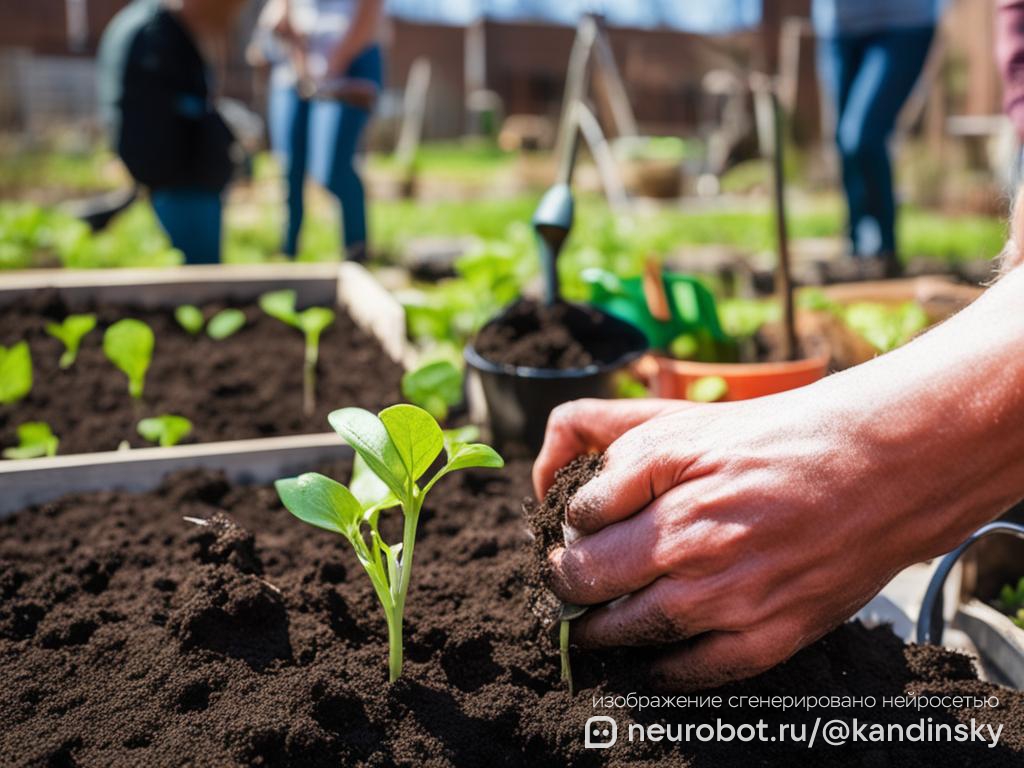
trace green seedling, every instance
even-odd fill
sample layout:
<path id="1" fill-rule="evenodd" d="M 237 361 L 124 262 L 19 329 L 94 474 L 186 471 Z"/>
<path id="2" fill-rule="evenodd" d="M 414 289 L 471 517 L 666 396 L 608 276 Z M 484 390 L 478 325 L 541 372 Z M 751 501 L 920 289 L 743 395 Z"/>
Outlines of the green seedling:
<path id="1" fill-rule="evenodd" d="M 402 395 L 410 402 L 426 410 L 438 421 L 446 421 L 450 408 L 461 403 L 463 392 L 463 373 L 447 359 L 426 364 L 404 374 L 401 381 Z"/>
<path id="2" fill-rule="evenodd" d="M 327 420 L 358 454 L 349 487 L 315 472 L 277 481 L 276 487 L 283 504 L 293 515 L 312 525 L 341 534 L 348 540 L 370 579 L 385 614 L 389 639 L 389 678 L 392 683 L 401 675 L 403 661 L 402 624 L 411 575 L 417 526 L 424 500 L 437 482 L 450 472 L 473 467 L 503 467 L 503 459 L 488 445 L 458 442 L 451 433 L 446 436 L 430 414 L 415 406 L 401 403 L 374 414 L 359 408 L 346 408 L 332 412 Z M 404 521 L 402 542 L 389 545 L 384 541 L 377 526 L 381 511 L 400 506 Z M 422 487 L 418 481 L 444 449 L 446 462 Z"/>
<path id="3" fill-rule="evenodd" d="M 16 402 L 26 396 L 31 390 L 33 381 L 31 353 L 27 342 L 21 341 L 9 347 L 0 346 L 0 404 L 8 405 Z"/>
<path id="4" fill-rule="evenodd" d="M 63 369 L 70 368 L 76 360 L 82 339 L 95 328 L 97 320 L 94 314 L 68 315 L 62 323 L 48 323 L 45 327 L 46 332 L 63 343 L 65 350 L 59 360 L 59 366 Z"/>
<path id="5" fill-rule="evenodd" d="M 203 328 L 205 321 L 202 311 L 194 305 L 187 304 L 179 306 L 175 309 L 174 316 L 179 325 L 187 332 L 192 335 L 197 335 Z"/>
<path id="6" fill-rule="evenodd" d="M 563 603 L 559 621 L 559 646 L 561 666 L 561 680 L 566 683 L 570 696 L 574 695 L 574 685 L 571 666 L 570 647 L 570 636 L 571 622 L 588 612 L 588 607 L 567 603 Z"/>
<path id="7" fill-rule="evenodd" d="M 46 422 L 27 422 L 18 426 L 16 431 L 19 442 L 18 446 L 4 450 L 2 455 L 6 459 L 29 459 L 55 456 L 60 442 Z"/>
<path id="8" fill-rule="evenodd" d="M 181 416 L 169 414 L 164 414 L 159 416 L 142 419 L 138 422 L 137 431 L 143 438 L 151 442 L 157 443 L 162 447 L 170 447 L 176 445 L 191 433 L 193 425 L 189 420 Z"/>
<path id="9" fill-rule="evenodd" d="M 314 413 L 316 406 L 316 371 L 320 336 L 324 330 L 334 322 L 335 314 L 332 310 L 321 307 L 311 307 L 299 313 L 296 309 L 296 291 L 286 289 L 265 294 L 260 297 L 259 305 L 265 313 L 301 331 L 305 338 L 303 405 L 303 411 L 308 416 Z"/>
<path id="10" fill-rule="evenodd" d="M 1011 584 L 1007 584 L 1002 587 L 997 603 L 1000 610 L 1008 616 L 1019 628 L 1024 629 L 1024 577 L 1022 577 L 1015 587 Z"/>
<path id="11" fill-rule="evenodd" d="M 129 318 L 118 321 L 106 330 L 103 340 L 103 350 L 108 359 L 128 377 L 130 395 L 136 399 L 140 399 L 143 393 L 145 376 L 151 361 L 155 340 L 153 332 L 147 324 L 141 321 Z"/>
<path id="12" fill-rule="evenodd" d="M 223 340 L 234 334 L 244 327 L 246 320 L 245 313 L 238 309 L 230 308 L 219 312 L 212 317 L 207 325 L 207 335 L 214 340 Z"/>

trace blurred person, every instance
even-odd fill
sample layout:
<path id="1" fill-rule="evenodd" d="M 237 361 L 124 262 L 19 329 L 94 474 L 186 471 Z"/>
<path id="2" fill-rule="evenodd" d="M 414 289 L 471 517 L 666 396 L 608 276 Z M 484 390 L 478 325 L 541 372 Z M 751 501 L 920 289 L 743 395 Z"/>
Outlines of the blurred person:
<path id="1" fill-rule="evenodd" d="M 283 162 L 286 182 L 287 218 L 281 251 L 292 257 L 296 256 L 304 211 L 304 185 L 307 173 L 335 196 L 340 203 L 345 252 L 350 260 L 363 261 L 367 256 L 366 201 L 364 187 L 354 161 L 377 94 L 383 83 L 383 62 L 380 42 L 383 0 L 270 0 L 260 18 L 260 35 L 271 31 L 275 43 L 263 46 L 272 65 L 268 106 L 268 120 L 273 148 Z"/>
<path id="2" fill-rule="evenodd" d="M 879 272 L 892 277 L 901 272 L 896 239 L 896 208 L 891 165 L 887 143 L 901 109 L 922 72 L 945 0 L 813 0 L 812 19 L 818 39 L 818 71 L 835 110 L 835 138 L 841 161 L 842 182 L 848 208 L 849 251 L 864 274 Z"/>
<path id="3" fill-rule="evenodd" d="M 247 0 L 135 0 L 117 14 L 104 32 L 98 55 L 98 92 L 113 147 L 135 180 L 147 188 L 158 219 L 174 245 L 190 264 L 215 263 L 220 259 L 221 240 L 222 194 L 232 176 L 239 150 L 230 130 L 211 99 L 211 75 L 201 45 L 223 37 Z"/>
<path id="4" fill-rule="evenodd" d="M 578 536 L 551 554 L 552 588 L 563 601 L 596 607 L 572 624 L 573 643 L 587 648 L 660 645 L 651 653 L 653 682 L 669 688 L 697 689 L 751 676 L 778 664 L 856 613 L 902 568 L 950 552 L 978 528 L 1024 498 L 1024 355 L 1024 269 L 1018 244 L 1024 242 L 1024 198 L 1019 194 L 1003 260 L 1004 276 L 966 309 L 900 348 L 803 388 L 747 401 L 703 405 L 672 400 L 579 400 L 554 410 L 532 475 L 538 498 L 549 489 L 557 469 L 588 450 L 604 452 L 603 468 L 571 498 L 565 518 Z"/>
<path id="5" fill-rule="evenodd" d="M 1024 0 L 998 0 L 996 15 L 996 48 L 997 60 L 1003 82 L 1003 107 L 1013 126 L 1019 143 L 1024 142 Z M 1013 176 L 1019 183 L 1024 169 L 1024 154 L 1019 152 Z"/>

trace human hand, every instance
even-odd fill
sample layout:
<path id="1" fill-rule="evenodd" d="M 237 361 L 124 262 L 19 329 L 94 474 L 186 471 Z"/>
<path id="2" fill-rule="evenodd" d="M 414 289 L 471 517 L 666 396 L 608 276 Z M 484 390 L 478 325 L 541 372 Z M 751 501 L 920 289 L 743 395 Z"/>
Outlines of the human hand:
<path id="1" fill-rule="evenodd" d="M 567 512 L 567 521 L 584 536 L 551 554 L 554 592 L 567 603 L 590 605 L 614 601 L 573 622 L 573 642 L 584 647 L 661 644 L 693 638 L 662 653 L 652 671 L 657 682 L 671 688 L 702 688 L 753 675 L 784 660 L 852 615 L 902 567 L 924 555 L 913 545 L 919 532 L 911 523 L 920 498 L 886 467 L 885 453 L 876 450 L 812 387 L 793 393 L 739 403 L 677 407 L 664 402 L 606 403 L 584 401 L 555 412 L 534 477 L 539 490 L 548 486 L 553 469 L 588 448 L 606 449 L 603 470 L 577 493 Z"/>
<path id="2" fill-rule="evenodd" d="M 548 419 L 544 443 L 533 467 L 532 476 L 536 497 L 541 500 L 553 481 L 556 471 L 581 454 L 589 452 L 602 452 L 625 432 L 659 415 L 691 407 L 687 401 L 646 399 L 622 399 L 618 400 L 582 399 L 560 405 L 554 409 Z"/>

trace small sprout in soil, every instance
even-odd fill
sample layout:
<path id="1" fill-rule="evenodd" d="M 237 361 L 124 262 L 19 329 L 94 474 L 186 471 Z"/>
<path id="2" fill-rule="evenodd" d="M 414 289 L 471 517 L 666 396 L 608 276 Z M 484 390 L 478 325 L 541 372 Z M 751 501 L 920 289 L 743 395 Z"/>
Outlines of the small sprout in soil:
<path id="1" fill-rule="evenodd" d="M 303 332 L 305 341 L 303 403 L 303 411 L 308 416 L 314 413 L 316 406 L 316 371 L 320 336 L 323 331 L 334 322 L 335 314 L 332 310 L 321 307 L 311 307 L 301 312 L 296 311 L 296 292 L 292 290 L 281 290 L 262 295 L 259 300 L 260 307 L 267 314 Z"/>
<path id="2" fill-rule="evenodd" d="M 402 623 L 411 574 L 417 526 L 424 500 L 437 481 L 453 471 L 474 467 L 502 467 L 504 461 L 490 446 L 459 442 L 444 434 L 429 413 L 413 405 L 399 404 L 381 411 L 377 416 L 360 408 L 347 408 L 331 412 L 328 423 L 351 445 L 357 455 L 349 488 L 317 472 L 277 481 L 276 487 L 283 504 L 293 515 L 312 525 L 341 534 L 351 543 L 384 609 L 389 637 L 389 678 L 392 683 L 401 675 L 403 659 Z M 397 506 L 401 507 L 404 522 L 403 541 L 390 545 L 384 542 L 377 526 L 380 512 Z M 422 488 L 417 482 L 444 449 L 447 461 Z"/>
<path id="3" fill-rule="evenodd" d="M 450 409 L 461 402 L 463 394 L 463 373 L 447 359 L 428 363 L 404 374 L 401 381 L 402 395 L 410 402 L 426 410 L 438 421 L 446 421 Z"/>
<path id="4" fill-rule="evenodd" d="M 219 312 L 212 317 L 207 326 L 207 333 L 209 337 L 215 340 L 222 340 L 227 338 L 239 331 L 246 324 L 245 313 L 238 309 L 230 308 Z"/>
<path id="5" fill-rule="evenodd" d="M 19 442 L 17 447 L 5 449 L 2 454 L 5 459 L 29 459 L 55 456 L 60 442 L 46 422 L 27 422 L 18 426 L 16 431 Z"/>
<path id="6" fill-rule="evenodd" d="M 686 399 L 695 402 L 709 403 L 719 401 L 728 394 L 728 384 L 725 379 L 719 376 L 704 376 L 689 383 L 686 390 Z"/>
<path id="7" fill-rule="evenodd" d="M 159 416 L 147 418 L 140 420 L 137 426 L 138 433 L 145 439 L 151 442 L 157 443 L 162 447 L 170 447 L 178 444 L 192 432 L 192 423 L 187 419 L 181 416 L 169 414 L 164 414 Z"/>
<path id="8" fill-rule="evenodd" d="M 60 368 L 65 369 L 70 368 L 76 360 L 82 339 L 95 328 L 97 320 L 94 314 L 68 315 L 62 323 L 48 323 L 45 327 L 46 332 L 63 343 L 65 350 L 61 356 L 59 362 Z"/>
<path id="9" fill-rule="evenodd" d="M 1007 584 L 1002 587 L 997 603 L 1000 610 L 1008 616 L 1019 628 L 1024 629 L 1024 577 L 1022 577 L 1015 587 L 1011 584 Z"/>
<path id="10" fill-rule="evenodd" d="M 570 634 L 571 622 L 587 612 L 587 607 L 567 603 L 563 603 L 559 621 L 559 645 L 561 664 L 561 680 L 567 684 L 570 696 L 574 695 L 574 685 L 571 667 L 570 648 Z"/>
<path id="11" fill-rule="evenodd" d="M 8 405 L 16 402 L 26 396 L 31 390 L 33 381 L 31 353 L 27 342 L 23 341 L 8 347 L 0 346 L 0 404 Z"/>
<path id="12" fill-rule="evenodd" d="M 147 324 L 141 321 L 129 318 L 118 321 L 107 329 L 103 341 L 103 349 L 108 359 L 128 377 L 130 395 L 136 399 L 141 399 L 143 392 L 145 376 L 151 361 L 155 340 L 153 332 Z"/>
<path id="13" fill-rule="evenodd" d="M 194 305 L 187 304 L 179 306 L 175 309 L 174 316 L 179 325 L 187 332 L 192 335 L 196 335 L 202 330 L 205 320 L 202 311 Z"/>

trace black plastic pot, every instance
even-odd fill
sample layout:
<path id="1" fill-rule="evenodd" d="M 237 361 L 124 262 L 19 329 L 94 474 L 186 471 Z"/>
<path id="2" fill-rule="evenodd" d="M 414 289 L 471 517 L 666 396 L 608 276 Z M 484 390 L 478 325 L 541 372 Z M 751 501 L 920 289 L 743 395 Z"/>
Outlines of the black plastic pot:
<path id="1" fill-rule="evenodd" d="M 479 354 L 471 344 L 466 347 L 464 355 L 469 367 L 479 378 L 485 401 L 492 442 L 505 453 L 537 455 L 541 447 L 548 418 L 552 410 L 562 403 L 581 398 L 614 398 L 616 394 L 616 376 L 644 353 L 648 347 L 645 335 L 633 325 L 602 312 L 608 318 L 610 331 L 621 341 L 621 351 L 612 358 L 583 368 L 569 369 L 545 369 L 492 362 Z M 499 315 L 487 324 L 500 323 L 505 315 Z"/>

